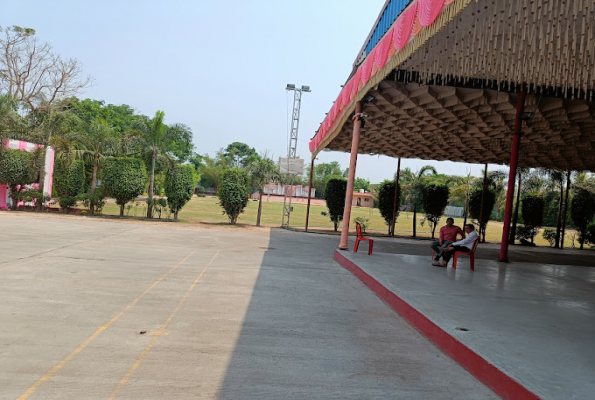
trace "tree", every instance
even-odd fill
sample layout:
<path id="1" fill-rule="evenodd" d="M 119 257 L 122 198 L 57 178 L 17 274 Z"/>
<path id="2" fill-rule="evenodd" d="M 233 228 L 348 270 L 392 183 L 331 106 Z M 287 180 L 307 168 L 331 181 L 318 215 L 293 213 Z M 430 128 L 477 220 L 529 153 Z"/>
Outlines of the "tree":
<path id="1" fill-rule="evenodd" d="M 167 204 L 174 214 L 174 220 L 178 221 L 178 213 L 183 207 L 192 197 L 197 181 L 195 172 L 193 167 L 189 165 L 176 165 L 169 170 L 166 176 L 165 185 L 165 193 L 167 197 Z"/>
<path id="2" fill-rule="evenodd" d="M 215 158 L 212 158 L 207 155 L 203 156 L 201 160 L 201 164 L 199 168 L 201 175 L 201 187 L 214 187 L 217 195 L 219 194 L 219 188 L 222 176 L 224 172 L 228 167 L 227 162 L 220 151 Z"/>
<path id="3" fill-rule="evenodd" d="M 485 190 L 483 202 L 484 202 L 482 219 L 480 218 L 482 197 L 482 190 L 478 189 L 471 193 L 469 199 L 469 210 L 470 216 L 478 221 L 482 221 L 481 225 L 480 225 L 478 234 L 482 237 L 482 242 L 485 243 L 485 234 L 488 222 L 496 200 L 496 195 L 494 191 L 490 189 Z"/>
<path id="4" fill-rule="evenodd" d="M 338 162 L 334 161 L 329 163 L 322 163 L 315 165 L 313 175 L 312 183 L 312 187 L 316 189 L 316 197 L 320 198 L 324 198 L 324 191 L 327 181 L 332 178 L 340 178 L 344 177 Z M 305 175 L 309 177 L 310 170 L 310 166 L 305 167 Z"/>
<path id="5" fill-rule="evenodd" d="M 40 157 L 44 161 L 47 146 L 55 146 L 56 141 L 62 143 L 66 137 L 78 131 L 81 126 L 81 121 L 76 115 L 71 112 L 50 107 L 38 110 L 34 113 L 29 114 L 28 118 L 29 124 L 29 132 L 27 140 L 31 142 L 43 145 L 45 147 L 41 150 Z M 41 163 L 41 167 L 39 177 L 39 188 L 44 188 L 46 171 L 45 170 L 45 163 Z M 43 210 L 43 201 L 38 202 L 37 211 Z"/>
<path id="6" fill-rule="evenodd" d="M 388 233 L 391 233 L 393 213 L 394 204 L 395 196 L 395 182 L 390 180 L 384 180 L 380 185 L 378 192 L 378 208 L 380 213 L 388 227 Z M 400 196 L 401 192 L 399 189 L 398 194 L 397 203 L 397 209 L 395 215 L 395 219 L 398 218 L 399 212 L 398 206 L 400 203 Z"/>
<path id="7" fill-rule="evenodd" d="M 61 207 L 67 210 L 76 205 L 78 199 L 77 197 L 84 191 L 85 179 L 85 171 L 84 162 L 81 160 L 74 160 L 66 170 L 63 179 L 63 184 L 56 188 L 59 198 L 59 203 Z"/>
<path id="8" fill-rule="evenodd" d="M 327 181 L 324 191 L 324 197 L 329 213 L 330 218 L 334 225 L 334 232 L 338 231 L 338 223 L 342 220 L 345 206 L 345 199 L 347 187 L 347 180 L 340 178 L 332 178 Z"/>
<path id="9" fill-rule="evenodd" d="M 531 243 L 534 243 L 534 239 L 543 223 L 544 207 L 544 202 L 541 197 L 528 195 L 523 198 L 521 205 L 521 211 L 525 229 L 530 239 Z"/>
<path id="10" fill-rule="evenodd" d="M 91 85 L 93 80 L 89 77 L 83 79 L 81 65 L 76 59 L 65 59 L 54 53 L 50 44 L 38 41 L 35 30 L 30 28 L 24 28 L 17 26 L 0 28 L 0 89 L 17 101 L 23 103 L 33 113 L 40 108 L 50 108 L 62 99 L 75 95 L 81 90 Z"/>
<path id="11" fill-rule="evenodd" d="M 227 161 L 229 165 L 235 168 L 246 168 L 253 158 L 258 157 L 255 149 L 244 143 L 238 142 L 233 142 L 226 147 L 223 151 L 223 155 Z"/>
<path id="12" fill-rule="evenodd" d="M 78 157 L 86 160 L 91 164 L 93 168 L 90 193 L 90 213 L 93 215 L 97 201 L 95 194 L 97 183 L 97 176 L 100 163 L 109 155 L 114 153 L 118 145 L 118 140 L 112 128 L 110 128 L 105 120 L 97 119 L 89 124 L 85 132 L 77 133 L 68 136 L 76 143 L 78 149 L 76 152 Z"/>
<path id="13" fill-rule="evenodd" d="M 102 184 L 107 194 L 115 198 L 117 203 L 120 207 L 120 216 L 124 216 L 124 207 L 126 203 L 134 199 L 144 192 L 147 179 L 147 174 L 145 166 L 142 160 L 133 158 L 107 158 L 104 163 Z"/>
<path id="14" fill-rule="evenodd" d="M 233 168 L 225 171 L 221 178 L 221 183 L 219 193 L 220 204 L 223 209 L 223 213 L 227 215 L 230 221 L 230 224 L 236 224 L 238 216 L 243 213 L 244 209 L 248 203 L 250 194 L 249 187 L 249 179 L 246 171 L 238 168 Z"/>
<path id="15" fill-rule="evenodd" d="M 572 220 L 580 234 L 579 237 L 580 245 L 580 249 L 583 249 L 587 233 L 588 226 L 595 216 L 595 196 L 586 189 L 578 188 L 571 202 L 571 207 L 570 212 Z"/>
<path id="16" fill-rule="evenodd" d="M 435 234 L 435 230 L 440 218 L 443 214 L 449 199 L 449 188 L 445 185 L 439 185 L 431 184 L 425 188 L 423 198 L 423 206 L 425 211 L 426 217 L 430 224 L 433 239 Z"/>
<path id="17" fill-rule="evenodd" d="M 12 209 L 16 210 L 19 199 L 20 192 L 24 189 L 24 185 L 32 183 L 35 181 L 35 173 L 32 173 L 29 167 L 31 154 L 24 151 L 7 149 L 2 152 L 0 159 L 0 184 L 5 184 L 9 186 L 11 192 L 12 204 Z"/>
<path id="18" fill-rule="evenodd" d="M 261 157 L 255 158 L 247 165 L 253 188 L 259 191 L 259 202 L 256 226 L 260 226 L 261 217 L 262 199 L 264 192 L 264 186 L 268 183 L 274 181 L 278 181 L 280 178 L 278 167 L 272 159 L 269 158 L 265 152 Z"/>
<path id="19" fill-rule="evenodd" d="M 156 111 L 154 118 L 150 120 L 144 120 L 136 125 L 136 129 L 144 141 L 144 145 L 150 154 L 151 165 L 149 171 L 148 207 L 147 208 L 147 218 L 152 218 L 154 189 L 155 173 L 155 163 L 159 154 L 163 152 L 165 146 L 164 139 L 166 128 L 164 121 L 164 117 L 165 115 L 163 111 Z"/>
<path id="20" fill-rule="evenodd" d="M 409 168 L 405 168 L 401 173 L 402 185 L 404 191 L 408 193 L 407 200 L 410 201 L 413 206 L 413 237 L 416 237 L 416 222 L 417 208 L 421 205 L 421 201 L 423 197 L 423 192 L 430 175 L 437 175 L 436 169 L 433 166 L 427 165 L 421 168 L 417 173 L 413 173 Z"/>
<path id="21" fill-rule="evenodd" d="M 355 191 L 359 191 L 363 189 L 366 192 L 370 192 L 370 181 L 363 178 L 356 178 L 354 182 L 354 189 Z"/>
<path id="22" fill-rule="evenodd" d="M 17 113 L 17 103 L 10 95 L 0 95 L 0 157 L 4 148 L 4 141 L 9 133 L 14 137 L 16 133 L 17 135 L 26 130 L 26 121 Z"/>
<path id="23" fill-rule="evenodd" d="M 448 182 L 451 186 L 450 191 L 451 196 L 450 201 L 459 201 L 463 203 L 464 226 L 467 224 L 467 218 L 469 210 L 469 196 L 474 187 L 474 183 L 477 178 L 473 177 L 469 172 L 466 176 L 454 176 L 450 178 Z"/>

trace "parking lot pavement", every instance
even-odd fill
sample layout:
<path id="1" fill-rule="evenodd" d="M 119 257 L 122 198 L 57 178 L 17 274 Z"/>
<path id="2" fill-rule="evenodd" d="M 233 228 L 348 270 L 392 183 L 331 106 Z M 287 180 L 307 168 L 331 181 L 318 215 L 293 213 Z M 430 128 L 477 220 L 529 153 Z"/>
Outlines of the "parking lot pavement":
<path id="1" fill-rule="evenodd" d="M 495 398 L 494 394 L 454 363 L 387 307 L 358 280 L 331 260 L 337 238 L 283 231 L 242 227 L 199 228 L 175 223 L 134 223 L 100 219 L 0 212 L 0 357 L 0 398 L 60 399 L 65 398 L 420 398 Z"/>

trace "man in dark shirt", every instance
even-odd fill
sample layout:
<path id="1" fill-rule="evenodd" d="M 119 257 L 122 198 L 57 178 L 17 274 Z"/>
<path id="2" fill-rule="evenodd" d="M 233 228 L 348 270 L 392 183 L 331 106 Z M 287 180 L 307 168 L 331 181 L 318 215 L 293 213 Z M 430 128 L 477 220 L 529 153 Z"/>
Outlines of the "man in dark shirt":
<path id="1" fill-rule="evenodd" d="M 459 226 L 454 225 L 454 219 L 450 217 L 446 221 L 446 225 L 441 228 L 439 232 L 439 239 L 432 242 L 431 247 L 434 251 L 434 262 L 437 262 L 439 259 L 443 250 L 449 245 L 457 240 L 457 235 L 461 235 L 464 240 L 465 234 Z"/>

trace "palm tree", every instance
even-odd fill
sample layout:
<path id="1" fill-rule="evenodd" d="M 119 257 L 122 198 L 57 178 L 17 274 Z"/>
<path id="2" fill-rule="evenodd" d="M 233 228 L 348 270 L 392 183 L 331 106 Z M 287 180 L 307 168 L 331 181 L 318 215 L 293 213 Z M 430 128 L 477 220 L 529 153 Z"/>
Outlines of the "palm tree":
<path id="1" fill-rule="evenodd" d="M 85 159 L 93 165 L 93 170 L 91 184 L 91 193 L 90 210 L 91 216 L 94 212 L 95 206 L 95 200 L 93 199 L 96 189 L 98 169 L 102 160 L 107 156 L 114 152 L 118 145 L 118 140 L 112 128 L 103 120 L 99 119 L 90 124 L 86 132 L 69 135 L 69 138 L 73 140 L 79 148 L 76 152 L 77 157 Z"/>
<path id="2" fill-rule="evenodd" d="M 247 167 L 252 181 L 253 188 L 257 189 L 259 193 L 259 202 L 256 226 L 260 226 L 262 202 L 262 198 L 264 193 L 264 185 L 272 181 L 279 181 L 280 176 L 278 167 L 273 160 L 269 158 L 266 152 L 261 157 L 253 158 Z"/>
<path id="3" fill-rule="evenodd" d="M 219 184 L 221 177 L 223 173 L 228 167 L 226 159 L 221 152 L 218 152 L 216 158 L 212 158 L 207 155 L 203 157 L 202 161 L 205 163 L 199 167 L 201 177 L 211 182 L 214 186 L 216 195 L 218 195 L 219 191 Z"/>
<path id="4" fill-rule="evenodd" d="M 155 167 L 155 163 L 158 156 L 163 150 L 164 146 L 164 138 L 167 127 L 164 123 L 164 111 L 156 111 L 154 118 L 150 120 L 143 120 L 136 124 L 135 129 L 143 140 L 144 142 L 144 147 L 150 152 L 151 162 L 149 177 L 148 201 L 147 214 L 147 218 L 152 218 L 154 189 Z"/>
<path id="5" fill-rule="evenodd" d="M 422 198 L 424 190 L 428 180 L 431 175 L 437 175 L 436 169 L 430 165 L 425 165 L 417 173 L 413 173 L 409 168 L 405 168 L 401 173 L 401 178 L 403 181 L 403 191 L 409 194 L 405 197 L 412 201 L 413 207 L 413 237 L 416 237 L 416 221 L 417 207 Z"/>

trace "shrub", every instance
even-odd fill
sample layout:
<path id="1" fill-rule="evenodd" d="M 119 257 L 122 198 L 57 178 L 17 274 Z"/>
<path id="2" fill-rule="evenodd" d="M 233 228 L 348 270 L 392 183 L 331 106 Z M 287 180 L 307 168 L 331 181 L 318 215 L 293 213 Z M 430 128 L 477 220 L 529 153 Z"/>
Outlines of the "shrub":
<path id="1" fill-rule="evenodd" d="M 345 179 L 337 178 L 332 178 L 327 181 L 324 192 L 324 197 L 329 213 L 330 220 L 334 223 L 334 230 L 337 231 L 339 222 L 343 219 L 343 215 L 345 206 L 345 199 L 347 187 L 347 182 Z"/>
<path id="2" fill-rule="evenodd" d="M 83 201 L 84 207 L 93 209 L 95 213 L 101 213 L 102 210 L 105 204 L 104 197 L 104 192 L 102 188 L 96 188 L 95 192 L 94 194 L 88 193 L 80 194 L 79 199 Z"/>
<path id="3" fill-rule="evenodd" d="M 486 189 L 484 196 L 484 203 L 482 223 L 479 229 L 478 235 L 482 236 L 482 241 L 485 242 L 485 234 L 488 222 L 492 212 L 494 206 L 496 201 L 496 195 L 494 191 Z M 469 213 L 471 217 L 479 221 L 479 217 L 481 212 L 481 206 L 482 190 L 480 189 L 472 192 L 469 197 Z"/>
<path id="4" fill-rule="evenodd" d="M 555 243 L 556 239 L 556 231 L 555 229 L 545 228 L 542 234 L 542 237 L 549 243 L 550 247 L 553 247 Z"/>
<path id="5" fill-rule="evenodd" d="M 81 160 L 75 160 L 67 169 L 63 179 L 63 183 L 58 191 L 60 207 L 68 209 L 76 205 L 79 195 L 83 192 L 85 183 L 85 171 L 84 162 Z"/>
<path id="6" fill-rule="evenodd" d="M 522 225 L 518 224 L 517 227 L 515 234 L 516 238 L 522 245 L 535 246 L 535 245 L 532 241 L 535 235 L 534 228 L 530 226 Z"/>
<path id="7" fill-rule="evenodd" d="M 147 178 L 147 174 L 145 166 L 142 160 L 133 158 L 107 158 L 104 163 L 102 184 L 104 188 L 105 193 L 115 198 L 117 203 L 120 207 L 120 216 L 124 216 L 124 210 L 125 204 L 143 193 L 146 185 Z"/>
<path id="8" fill-rule="evenodd" d="M 167 204 L 174 214 L 174 220 L 178 220 L 178 213 L 182 208 L 192 197 L 196 184 L 196 179 L 194 167 L 189 165 L 178 165 L 171 168 L 166 175 L 165 184 L 165 193 L 167 197 Z"/>
<path id="9" fill-rule="evenodd" d="M 542 198 L 537 196 L 529 196 L 524 197 L 521 204 L 521 211 L 525 228 L 530 237 L 527 238 L 532 243 L 534 243 L 534 239 L 538 232 L 543 222 L 544 208 L 544 202 Z"/>
<path id="10" fill-rule="evenodd" d="M 377 198 L 378 206 L 379 211 L 385 222 L 388 227 L 389 234 L 391 233 L 393 212 L 394 203 L 395 195 L 395 181 L 386 180 L 382 182 L 378 190 L 378 194 Z M 395 219 L 398 218 L 399 213 L 400 195 L 400 189 L 398 192 L 397 204 L 397 208 L 395 216 Z"/>
<path id="11" fill-rule="evenodd" d="M 219 194 L 220 204 L 223 209 L 223 214 L 227 214 L 231 224 L 235 224 L 239 215 L 241 214 L 248 203 L 250 193 L 248 176 L 246 171 L 236 168 L 226 170 L 222 175 L 219 190 Z"/>
<path id="12" fill-rule="evenodd" d="M 356 217 L 354 221 L 360 224 L 362 229 L 363 233 L 365 233 L 369 225 L 369 219 L 364 217 Z"/>
<path id="13" fill-rule="evenodd" d="M 585 189 L 578 189 L 572 200 L 570 210 L 571 218 L 579 233 L 580 248 L 583 249 L 583 246 L 587 238 L 587 229 L 589 224 L 593 219 L 595 215 L 595 196 Z"/>
<path id="14" fill-rule="evenodd" d="M 18 150 L 7 149 L 2 152 L 0 160 L 0 183 L 8 185 L 11 192 L 12 204 L 12 208 L 16 209 L 22 191 L 24 191 L 24 185 L 32 183 L 35 181 L 34 173 L 29 169 L 29 164 L 30 156 L 27 152 Z"/>
<path id="15" fill-rule="evenodd" d="M 432 184 L 427 186 L 423 192 L 423 205 L 425 212 L 426 218 L 430 226 L 432 234 L 432 238 L 434 238 L 435 230 L 448 202 L 450 192 L 448 187 L 444 185 L 436 185 Z"/>

